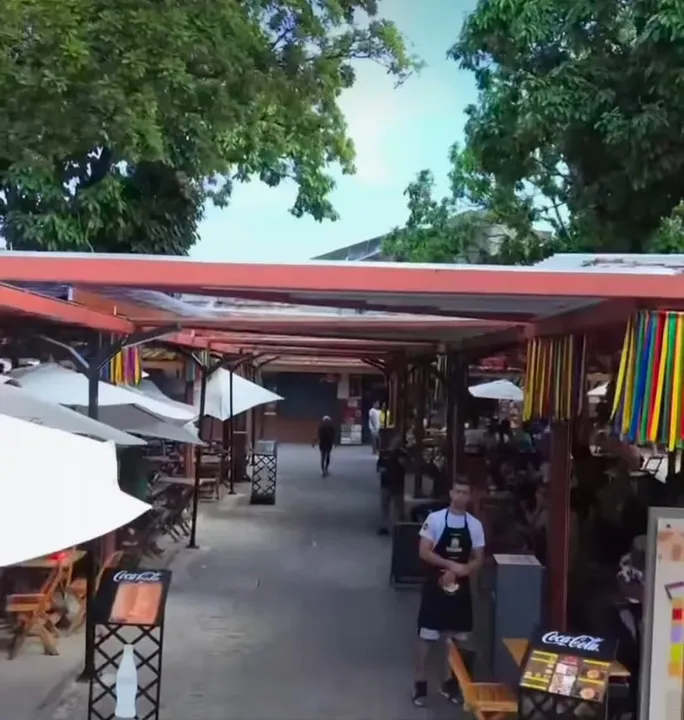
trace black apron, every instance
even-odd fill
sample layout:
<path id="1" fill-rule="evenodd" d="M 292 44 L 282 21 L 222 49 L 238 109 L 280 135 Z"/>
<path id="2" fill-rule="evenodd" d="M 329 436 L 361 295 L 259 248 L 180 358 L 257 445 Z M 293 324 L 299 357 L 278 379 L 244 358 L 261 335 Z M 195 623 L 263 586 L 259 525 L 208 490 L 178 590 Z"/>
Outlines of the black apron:
<path id="1" fill-rule="evenodd" d="M 447 593 L 439 583 L 443 571 L 429 565 L 426 579 L 423 586 L 417 627 L 448 633 L 471 633 L 473 625 L 471 592 L 469 578 L 457 578 L 459 588 L 452 594 Z M 444 528 L 440 537 L 432 551 L 440 557 L 461 564 L 466 564 L 470 561 L 473 544 L 467 521 L 467 515 L 464 516 L 464 526 L 460 528 L 452 528 L 447 525 L 448 509 L 444 514 Z"/>

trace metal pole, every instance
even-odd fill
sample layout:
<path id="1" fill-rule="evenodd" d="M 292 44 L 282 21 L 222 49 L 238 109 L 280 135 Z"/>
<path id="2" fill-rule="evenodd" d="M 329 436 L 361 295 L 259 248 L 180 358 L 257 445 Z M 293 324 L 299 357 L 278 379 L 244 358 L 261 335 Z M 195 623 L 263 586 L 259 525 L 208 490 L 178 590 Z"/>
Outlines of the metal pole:
<path id="1" fill-rule="evenodd" d="M 446 431 L 447 475 L 444 483 L 444 487 L 439 488 L 441 495 L 445 496 L 456 476 L 456 439 L 457 427 L 456 407 L 458 400 L 456 389 L 456 379 L 455 356 L 451 353 L 447 355 L 447 378 L 445 408 Z"/>
<path id="2" fill-rule="evenodd" d="M 234 368 L 230 368 L 229 385 L 229 391 L 230 395 L 229 399 L 230 427 L 230 473 L 229 494 L 235 494 L 234 481 L 234 477 L 236 468 L 235 455 L 234 426 L 233 409 L 234 411 L 233 398 L 233 380 Z"/>
<path id="3" fill-rule="evenodd" d="M 251 420 L 250 435 L 251 457 L 252 473 L 254 472 L 255 460 L 256 429 L 257 415 L 256 408 L 252 407 L 250 410 Z M 257 370 L 253 365 L 252 369 L 251 378 L 252 382 L 256 382 L 257 378 Z"/>
<path id="4" fill-rule="evenodd" d="M 417 380 L 417 398 L 414 429 L 415 441 L 415 458 L 414 477 L 415 481 L 414 492 L 414 497 L 419 498 L 423 497 L 423 454 L 425 429 L 423 423 L 425 414 L 427 391 L 427 382 L 428 376 L 425 365 L 421 364 L 416 370 Z"/>
<path id="5" fill-rule="evenodd" d="M 95 677 L 95 640 L 94 603 L 97 582 L 98 564 L 97 557 L 100 553 L 101 544 L 98 537 L 87 542 L 85 559 L 86 569 L 86 607 L 85 630 L 85 646 L 84 667 L 78 679 L 82 681 L 89 681 Z M 98 420 L 99 380 L 99 368 L 97 362 L 97 349 L 99 345 L 99 337 L 89 364 L 87 376 L 88 380 L 88 416 L 93 419 Z"/>
<path id="6" fill-rule="evenodd" d="M 196 536 L 200 489 L 202 450 L 202 445 L 198 444 L 195 449 L 195 469 L 194 484 L 190 538 L 188 546 L 189 549 L 197 549 Z M 202 438 L 202 430 L 205 412 L 208 368 L 199 364 L 195 364 L 200 374 L 200 396 L 199 403 L 198 436 L 201 442 Z"/>

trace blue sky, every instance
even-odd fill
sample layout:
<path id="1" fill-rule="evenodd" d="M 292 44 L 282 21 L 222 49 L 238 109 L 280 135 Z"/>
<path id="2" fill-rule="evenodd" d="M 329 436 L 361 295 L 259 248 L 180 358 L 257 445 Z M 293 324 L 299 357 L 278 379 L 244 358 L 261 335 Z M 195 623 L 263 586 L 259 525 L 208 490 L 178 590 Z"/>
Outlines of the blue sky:
<path id="1" fill-rule="evenodd" d="M 404 188 L 422 168 L 431 168 L 439 181 L 446 183 L 448 147 L 462 136 L 464 108 L 476 98 L 473 77 L 446 58 L 446 51 L 456 40 L 463 17 L 475 4 L 475 0 L 431 0 L 425 3 L 414 0 L 380 0 L 381 14 L 396 22 L 427 66 L 421 73 L 396 90 L 381 69 L 370 63 L 360 65 L 356 85 L 342 96 L 341 101 L 357 151 L 357 174 L 340 178 L 332 199 L 340 217 L 339 221 L 319 223 L 309 218 L 295 219 L 288 211 L 296 195 L 293 186 L 284 184 L 274 189 L 256 182 L 238 186 L 229 207 L 221 210 L 210 206 L 200 229 L 201 239 L 191 253 L 195 258 L 208 260 L 274 262 L 287 260 L 300 261 L 330 250 L 380 235 L 403 223 L 407 215 Z"/>

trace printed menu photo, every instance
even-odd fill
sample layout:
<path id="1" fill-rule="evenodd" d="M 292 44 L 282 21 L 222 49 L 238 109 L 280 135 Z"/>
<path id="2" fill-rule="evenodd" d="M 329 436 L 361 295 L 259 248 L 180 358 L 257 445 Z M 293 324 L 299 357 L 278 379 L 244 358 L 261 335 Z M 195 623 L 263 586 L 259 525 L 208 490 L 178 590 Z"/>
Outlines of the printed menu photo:
<path id="1" fill-rule="evenodd" d="M 520 687 L 590 702 L 603 702 L 609 678 L 610 663 L 583 658 L 571 655 L 564 655 L 533 650 L 529 656 L 520 681 Z"/>
<path id="2" fill-rule="evenodd" d="M 117 588 L 110 616 L 110 622 L 116 624 L 141 625 L 154 625 L 158 616 L 163 594 L 163 583 L 121 583 Z"/>
<path id="3" fill-rule="evenodd" d="M 580 668 L 576 682 L 573 691 L 573 696 L 578 697 L 584 700 L 594 702 L 603 702 L 609 680 L 610 672 L 610 663 L 606 662 L 583 659 L 580 662 Z"/>
<path id="4" fill-rule="evenodd" d="M 558 655 L 554 653 L 543 652 L 538 650 L 532 650 L 529 656 L 519 684 L 522 687 L 545 692 L 549 692 L 549 684 L 553 676 L 554 670 L 558 659 Z"/>

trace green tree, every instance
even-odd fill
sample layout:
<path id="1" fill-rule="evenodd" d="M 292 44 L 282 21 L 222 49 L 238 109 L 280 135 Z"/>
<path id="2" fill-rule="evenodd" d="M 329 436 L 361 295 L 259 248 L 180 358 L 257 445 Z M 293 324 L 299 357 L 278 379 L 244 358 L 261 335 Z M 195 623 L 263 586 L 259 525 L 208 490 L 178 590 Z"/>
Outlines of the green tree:
<path id="1" fill-rule="evenodd" d="M 681 90 L 684 61 L 684 16 L 680 4 L 671 0 L 534 0 L 481 0 L 466 21 L 450 56 L 475 75 L 479 93 L 478 103 L 468 108 L 463 152 L 455 152 L 452 202 L 471 201 L 510 227 L 522 241 L 542 220 L 553 233 L 555 243 L 566 249 L 614 252 L 675 251 L 684 249 L 679 206 L 684 196 L 684 94 Z"/>
<path id="2" fill-rule="evenodd" d="M 335 185 L 327 171 L 332 165 L 353 173 L 354 149 L 337 102 L 341 92 L 353 85 L 355 60 L 380 62 L 399 82 L 417 67 L 395 25 L 378 17 L 378 0 L 112 0 L 6 0 L 0 30 L 0 217 L 2 232 L 11 247 L 26 248 L 186 253 L 192 247 L 205 199 L 224 206 L 235 183 L 258 179 L 271 186 L 293 179 L 299 188 L 291 213 L 320 220 L 337 218 L 328 196 Z"/>
<path id="3" fill-rule="evenodd" d="M 467 152 L 453 146 L 451 153 L 452 168 L 450 173 L 451 193 L 440 199 L 435 198 L 435 178 L 429 170 L 421 171 L 405 191 L 408 201 L 409 216 L 405 225 L 396 229 L 383 239 L 383 252 L 398 261 L 437 263 L 468 262 L 482 264 L 532 264 L 564 248 L 559 234 L 550 229 L 542 231 L 534 226 L 538 220 L 547 220 L 543 208 L 536 208 L 529 197 L 501 192 L 495 182 L 474 170 Z M 553 222 L 560 224 L 554 215 L 546 225 L 553 228 Z"/>

